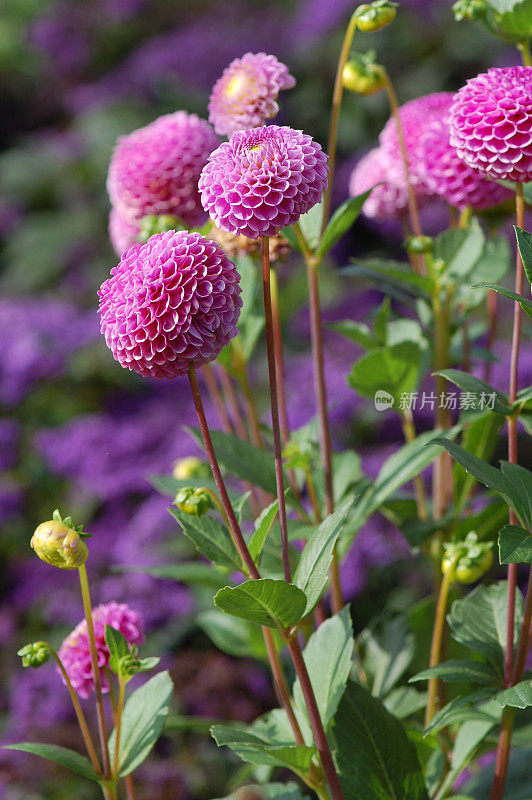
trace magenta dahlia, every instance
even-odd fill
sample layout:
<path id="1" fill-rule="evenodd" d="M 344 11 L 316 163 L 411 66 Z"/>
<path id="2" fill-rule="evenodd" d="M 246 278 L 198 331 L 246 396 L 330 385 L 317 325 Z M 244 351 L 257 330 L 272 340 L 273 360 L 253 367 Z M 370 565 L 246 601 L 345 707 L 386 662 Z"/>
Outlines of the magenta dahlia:
<path id="1" fill-rule="evenodd" d="M 144 641 L 144 629 L 141 617 L 126 604 L 120 604 L 114 601 L 97 607 L 92 611 L 98 662 L 100 669 L 109 666 L 109 652 L 105 640 L 105 629 L 107 625 L 122 633 L 130 645 L 141 645 Z M 82 620 L 64 641 L 58 653 L 75 692 L 82 698 L 87 698 L 94 689 L 94 681 L 92 671 L 86 620 Z M 109 691 L 109 684 L 104 670 L 101 674 L 103 692 Z"/>
<path id="2" fill-rule="evenodd" d="M 201 224 L 205 218 L 198 192 L 197 181 L 210 153 L 217 147 L 220 141 L 209 124 L 194 114 L 180 111 L 159 118 L 147 126 L 119 139 L 110 162 L 107 186 L 112 205 L 125 217 L 132 222 L 150 214 L 156 215 L 173 214 L 189 226 Z"/>
<path id="3" fill-rule="evenodd" d="M 399 108 L 399 116 L 403 133 L 412 184 L 419 193 L 429 193 L 424 183 L 422 165 L 420 165 L 417 150 L 420 138 L 427 124 L 433 120 L 439 119 L 447 113 L 453 98 L 453 94 L 443 92 L 426 95 L 408 102 Z M 392 116 L 386 124 L 379 137 L 381 148 L 388 158 L 388 178 L 397 183 L 405 180 L 404 165 L 400 148 L 396 120 Z"/>
<path id="4" fill-rule="evenodd" d="M 139 225 L 135 222 L 130 220 L 115 208 L 111 208 L 108 227 L 110 240 L 117 255 L 119 256 L 132 245 L 137 242 L 140 231 Z"/>
<path id="5" fill-rule="evenodd" d="M 273 125 L 236 133 L 212 153 L 200 176 L 199 185 L 203 206 L 217 226 L 230 233 L 240 233 L 252 239 L 277 234 L 283 226 L 291 225 L 319 201 L 327 183 L 327 156 L 313 139 L 302 132 L 290 128 Z"/>
<path id="6" fill-rule="evenodd" d="M 461 210 L 469 206 L 479 210 L 495 206 L 512 196 L 510 190 L 487 178 L 485 174 L 474 169 L 458 156 L 456 149 L 451 144 L 448 117 L 431 122 L 421 137 L 418 154 L 418 162 L 424 181 L 430 192 L 441 197 L 450 205 Z"/>
<path id="7" fill-rule="evenodd" d="M 100 298 L 101 330 L 116 360 L 124 367 L 148 377 L 171 378 L 186 374 L 190 365 L 199 366 L 216 358 L 220 351 L 237 333 L 236 326 L 241 306 L 239 275 L 235 267 L 218 245 L 195 232 L 168 231 L 154 235 L 144 244 L 136 244 L 123 253 L 120 263 L 111 270 L 111 277 L 103 283 L 98 293 Z"/>
<path id="8" fill-rule="evenodd" d="M 532 182 L 532 67 L 519 66 L 504 68 L 493 68 L 471 79 L 456 94 L 450 112 L 450 141 L 460 157 L 471 167 L 485 173 L 495 180 L 508 180 L 514 182 Z"/>
<path id="9" fill-rule="evenodd" d="M 214 85 L 209 102 L 209 120 L 218 134 L 230 136 L 237 131 L 259 127 L 278 113 L 279 109 L 277 99 L 280 90 L 293 88 L 295 80 L 288 70 L 287 66 L 272 55 L 247 53 L 241 58 L 234 59 Z"/>
<path id="10" fill-rule="evenodd" d="M 367 217 L 379 221 L 397 218 L 406 212 L 408 207 L 408 195 L 406 182 L 404 178 L 397 182 L 389 182 L 388 177 L 389 158 L 381 148 L 374 148 L 360 159 L 353 170 L 349 183 L 349 190 L 350 196 L 355 197 L 375 187 L 363 205 L 362 211 Z"/>

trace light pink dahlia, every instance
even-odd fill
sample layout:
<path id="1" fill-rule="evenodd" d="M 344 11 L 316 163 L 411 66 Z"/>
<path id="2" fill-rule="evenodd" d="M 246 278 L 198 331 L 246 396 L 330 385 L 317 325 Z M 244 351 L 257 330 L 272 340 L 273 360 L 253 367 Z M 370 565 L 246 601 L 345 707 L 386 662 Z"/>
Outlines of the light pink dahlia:
<path id="1" fill-rule="evenodd" d="M 190 365 L 200 366 L 216 358 L 220 351 L 237 333 L 236 326 L 242 302 L 240 296 L 239 273 L 220 247 L 196 232 L 168 231 L 154 235 L 144 244 L 134 245 L 122 255 L 120 263 L 111 270 L 111 277 L 103 283 L 98 293 L 100 298 L 101 330 L 115 358 L 122 366 L 147 377 L 170 378 L 186 374 Z"/>
<path id="2" fill-rule="evenodd" d="M 430 192 L 441 197 L 450 205 L 462 210 L 469 206 L 475 209 L 486 209 L 497 205 L 513 195 L 510 190 L 487 178 L 485 174 L 472 168 L 458 156 L 456 149 L 450 143 L 449 121 L 447 117 L 431 122 L 420 139 L 418 162 L 423 173 L 423 179 Z"/>
<path id="3" fill-rule="evenodd" d="M 139 225 L 135 222 L 130 220 L 115 208 L 111 208 L 109 219 L 109 236 L 113 247 L 117 255 L 121 256 L 124 251 L 137 242 L 140 231 Z"/>
<path id="4" fill-rule="evenodd" d="M 450 112 L 450 140 L 459 155 L 469 166 L 486 174 L 495 180 L 508 180 L 514 182 L 532 182 L 532 67 L 519 66 L 504 68 L 493 68 L 471 79 L 456 94 Z"/>
<path id="5" fill-rule="evenodd" d="M 277 234 L 283 226 L 291 225 L 320 200 L 327 183 L 327 156 L 313 139 L 302 132 L 290 128 L 273 125 L 236 133 L 212 153 L 200 176 L 199 185 L 203 206 L 217 226 L 230 233 L 240 233 L 252 239 Z"/>
<path id="6" fill-rule="evenodd" d="M 107 625 L 122 633 L 130 645 L 141 645 L 144 641 L 144 632 L 142 618 L 126 604 L 120 604 L 114 601 L 97 607 L 92 610 L 98 662 L 100 669 L 109 665 L 109 651 L 105 642 L 105 629 Z M 76 694 L 83 698 L 87 698 L 94 689 L 94 683 L 91 665 L 89 644 L 86 620 L 82 620 L 63 642 L 58 654 L 64 666 Z M 102 690 L 108 693 L 109 685 L 106 675 L 101 672 Z"/>
<path id="7" fill-rule="evenodd" d="M 208 107 L 209 111 L 209 120 L 218 134 L 230 136 L 237 131 L 250 129 L 264 125 L 265 121 L 277 115 L 279 109 L 277 98 L 280 90 L 292 88 L 296 83 L 287 66 L 280 62 L 274 55 L 246 53 L 243 57 L 233 60 L 213 87 Z"/>
<path id="8" fill-rule="evenodd" d="M 399 113 L 405 144 L 411 180 L 412 184 L 419 193 L 429 194 L 423 179 L 423 169 L 419 162 L 418 146 L 421 135 L 426 127 L 432 120 L 439 119 L 447 113 L 453 98 L 453 94 L 443 92 L 430 94 L 413 100 L 406 103 L 399 108 Z M 401 153 L 396 121 L 392 116 L 386 124 L 381 133 L 379 139 L 382 149 L 389 159 L 388 174 L 389 179 L 398 183 L 405 180 L 403 159 Z"/>
<path id="9" fill-rule="evenodd" d="M 220 141 L 209 124 L 194 114 L 179 110 L 178 112 L 160 117 L 147 126 L 119 139 L 111 159 L 107 183 L 107 188 L 112 205 L 125 217 L 132 222 L 150 214 L 156 215 L 173 214 L 189 226 L 201 224 L 205 218 L 198 192 L 197 181 L 210 153 L 217 147 Z"/>
<path id="10" fill-rule="evenodd" d="M 408 207 L 408 193 L 405 179 L 393 183 L 388 180 L 389 157 L 379 148 L 374 148 L 360 159 L 353 170 L 349 183 L 349 192 L 351 197 L 355 197 L 375 187 L 362 207 L 362 211 L 367 217 L 379 221 L 397 218 L 406 212 Z"/>

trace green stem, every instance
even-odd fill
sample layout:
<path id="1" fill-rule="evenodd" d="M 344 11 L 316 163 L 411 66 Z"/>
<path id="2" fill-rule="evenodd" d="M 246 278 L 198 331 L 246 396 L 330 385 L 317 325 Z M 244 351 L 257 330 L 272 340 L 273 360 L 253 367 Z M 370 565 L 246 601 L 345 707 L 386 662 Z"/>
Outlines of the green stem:
<path id="1" fill-rule="evenodd" d="M 435 619 L 433 631 L 429 666 L 433 667 L 438 665 L 441 653 L 449 589 L 454 576 L 455 568 L 459 555 L 456 555 L 449 565 L 443 577 L 441 584 L 437 603 Z M 428 695 L 425 719 L 425 728 L 428 725 L 436 713 L 438 701 L 438 688 L 439 682 L 437 678 L 430 678 L 428 686 Z"/>
<path id="2" fill-rule="evenodd" d="M 346 30 L 338 63 L 337 68 L 333 93 L 328 142 L 328 158 L 329 170 L 328 183 L 323 203 L 322 235 L 326 227 L 330 213 L 335 166 L 337 145 L 338 124 L 343 94 L 343 71 L 348 58 L 357 22 L 354 14 L 350 20 Z"/>
<path id="3" fill-rule="evenodd" d="M 524 66 L 532 66 L 532 56 L 530 46 L 530 41 L 518 43 L 517 48 L 520 53 L 522 60 Z"/>
<path id="4" fill-rule="evenodd" d="M 108 779 L 110 776 L 110 767 L 108 746 L 107 739 L 107 729 L 101 684 L 101 678 L 98 660 L 94 630 L 89 586 L 85 564 L 82 564 L 78 569 L 84 611 L 87 624 L 87 631 L 89 643 L 91 666 L 94 680 L 99 733 L 102 752 L 104 777 Z"/>
<path id="5" fill-rule="evenodd" d="M 125 684 L 121 681 L 119 681 L 119 687 L 116 714 L 115 731 L 116 729 L 115 748 L 113 766 L 113 775 L 117 777 L 119 766 L 120 746 L 121 726 L 125 692 Z"/>

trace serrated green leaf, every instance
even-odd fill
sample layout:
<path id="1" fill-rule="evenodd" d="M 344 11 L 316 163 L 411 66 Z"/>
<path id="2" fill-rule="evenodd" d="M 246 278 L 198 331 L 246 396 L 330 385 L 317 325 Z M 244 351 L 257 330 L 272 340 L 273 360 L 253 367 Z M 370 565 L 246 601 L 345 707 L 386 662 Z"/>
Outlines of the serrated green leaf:
<path id="1" fill-rule="evenodd" d="M 325 519 L 309 538 L 302 553 L 293 581 L 306 596 L 306 605 L 304 616 L 308 615 L 315 607 L 325 587 L 335 546 L 353 502 L 348 502 Z"/>
<path id="2" fill-rule="evenodd" d="M 491 685 L 496 686 L 500 685 L 500 677 L 490 665 L 477 661 L 464 659 L 462 660 L 451 660 L 425 670 L 410 678 L 410 682 L 414 682 L 423 680 L 427 680 L 433 677 L 441 679 L 446 682 L 469 682 L 484 685 Z"/>
<path id="3" fill-rule="evenodd" d="M 484 282 L 471 285 L 471 288 L 488 288 L 502 295 L 511 300 L 519 302 L 523 311 L 530 317 L 532 318 L 532 301 L 525 297 L 503 286 L 494 283 Z"/>
<path id="4" fill-rule="evenodd" d="M 487 383 L 466 372 L 455 369 L 445 369 L 433 373 L 436 375 L 440 375 L 466 392 L 470 392 L 475 394 L 482 398 L 484 404 L 481 410 L 488 408 L 495 413 L 502 415 L 507 415 L 512 413 L 506 396 Z"/>
<path id="5" fill-rule="evenodd" d="M 498 542 L 499 550 L 499 560 L 501 564 L 520 563 L 532 563 L 532 536 L 528 531 L 520 527 L 512 525 L 506 525 L 499 533 L 499 538 Z"/>
<path id="6" fill-rule="evenodd" d="M 201 553 L 216 565 L 235 570 L 242 570 L 242 562 L 227 528 L 216 519 L 206 514 L 200 517 L 193 516 L 183 512 L 177 508 L 173 507 L 168 510 L 175 517 L 187 538 L 191 540 L 197 549 Z"/>
<path id="7" fill-rule="evenodd" d="M 501 708 L 510 707 L 523 709 L 532 706 L 532 680 L 525 680 L 496 694 L 494 700 Z"/>
<path id="8" fill-rule="evenodd" d="M 276 628 L 278 624 L 285 628 L 292 626 L 301 619 L 305 612 L 307 601 L 305 593 L 294 584 L 290 584 L 282 580 L 262 579 L 247 581 L 235 587 L 225 587 L 218 591 L 214 598 L 214 602 L 218 608 L 228 614 L 265 626 Z"/>
<path id="9" fill-rule="evenodd" d="M 260 512 L 260 516 L 255 520 L 253 535 L 249 543 L 248 548 L 253 561 L 256 562 L 260 555 L 265 542 L 277 515 L 279 507 L 278 501 L 276 500 Z"/>
<path id="10" fill-rule="evenodd" d="M 352 197 L 347 200 L 336 209 L 328 223 L 317 249 L 317 256 L 322 257 L 329 252 L 354 223 L 360 213 L 364 203 L 375 187 L 372 187 L 370 190 L 356 197 Z"/>
<path id="11" fill-rule="evenodd" d="M 164 671 L 154 676 L 132 693 L 126 701 L 123 712 L 120 740 L 119 775 L 122 777 L 129 774 L 139 766 L 146 758 L 159 737 L 164 726 L 168 712 L 173 689 L 173 684 L 168 672 Z M 112 730 L 109 740 L 109 751 L 111 762 L 113 764 L 116 740 L 116 731 Z"/>
<path id="12" fill-rule="evenodd" d="M 423 349 L 416 342 L 404 342 L 394 345 L 390 345 L 373 349 L 355 362 L 348 376 L 348 383 L 357 393 L 374 399 L 379 391 L 387 393 L 392 399 L 391 406 L 398 410 L 400 406 L 400 401 L 403 394 L 410 394 L 415 391 L 419 383 L 423 356 Z"/>
<path id="13" fill-rule="evenodd" d="M 413 744 L 408 738 L 401 722 L 391 715 L 379 700 L 371 696 L 369 692 L 356 684 L 349 682 L 335 717 L 333 732 L 338 770 L 345 800 L 428 800 L 423 774 Z"/>
<path id="14" fill-rule="evenodd" d="M 88 758 L 70 749 L 55 745 L 36 743 L 26 743 L 5 744 L 4 749 L 9 749 L 33 754 L 54 762 L 90 780 L 98 781 L 101 777 L 97 775 Z"/>
<path id="15" fill-rule="evenodd" d="M 218 746 L 227 746 L 238 756 L 249 763 L 288 767 L 298 774 L 307 774 L 313 757 L 317 751 L 315 747 L 292 744 L 270 744 L 258 736 L 248 731 L 225 725 L 216 725 L 211 728 L 211 733 Z"/>
<path id="16" fill-rule="evenodd" d="M 352 666 L 354 644 L 351 619 L 348 605 L 340 613 L 322 623 L 310 638 L 304 650 L 303 654 L 323 724 L 326 729 L 337 710 Z M 294 702 L 302 714 L 306 714 L 306 708 L 299 680 L 296 679 L 293 689 Z"/>

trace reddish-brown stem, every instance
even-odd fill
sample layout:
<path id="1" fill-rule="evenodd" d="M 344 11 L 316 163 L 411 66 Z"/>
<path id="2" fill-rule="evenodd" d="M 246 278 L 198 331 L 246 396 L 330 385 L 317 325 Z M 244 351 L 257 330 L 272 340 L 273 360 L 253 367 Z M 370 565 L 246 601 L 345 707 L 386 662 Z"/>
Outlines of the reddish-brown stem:
<path id="1" fill-rule="evenodd" d="M 235 393 L 231 378 L 227 371 L 224 367 L 220 366 L 218 372 L 223 391 L 227 400 L 228 406 L 231 410 L 234 423 L 235 430 L 239 438 L 245 441 L 249 441 L 249 436 L 244 421 L 238 399 Z"/>
<path id="2" fill-rule="evenodd" d="M 280 430 L 275 347 L 274 342 L 274 330 L 271 300 L 270 277 L 269 248 L 269 237 L 262 237 L 261 244 L 263 272 L 263 285 L 268 363 L 270 390 L 272 424 L 274 447 L 276 482 L 279 507 L 279 518 L 281 533 L 281 542 L 284 577 L 287 582 L 291 582 L 291 572 L 289 558 L 288 537 L 284 485 L 281 438 Z"/>
<path id="3" fill-rule="evenodd" d="M 522 680 L 530 648 L 530 642 L 532 615 L 532 568 L 529 573 L 521 631 L 515 661 L 512 682 L 512 686 L 518 683 Z"/>
<path id="4" fill-rule="evenodd" d="M 205 364 L 202 368 L 202 373 L 211 401 L 215 407 L 223 429 L 227 433 L 234 434 L 234 430 L 221 395 L 216 378 L 210 364 Z"/>
<path id="5" fill-rule="evenodd" d="M 135 800 L 135 796 L 134 781 L 132 774 L 128 774 L 125 778 L 126 796 L 128 800 Z"/>
<path id="6" fill-rule="evenodd" d="M 304 740 L 292 706 L 290 694 L 286 680 L 275 645 L 272 630 L 266 627 L 262 628 L 265 643 L 279 700 L 286 712 L 297 744 L 304 744 Z"/>
<path id="7" fill-rule="evenodd" d="M 296 634 L 287 640 L 288 645 L 296 673 L 298 677 L 307 709 L 315 743 L 320 755 L 322 765 L 330 792 L 331 800 L 343 800 L 343 794 L 330 749 L 319 713 L 310 679 L 299 643 Z"/>
<path id="8" fill-rule="evenodd" d="M 288 420 L 287 408 L 284 381 L 284 359 L 281 321 L 279 303 L 279 295 L 277 274 L 274 266 L 270 266 L 270 283 L 274 348 L 278 391 L 279 407 L 279 413 L 282 443 L 285 446 L 290 436 L 290 428 Z"/>

